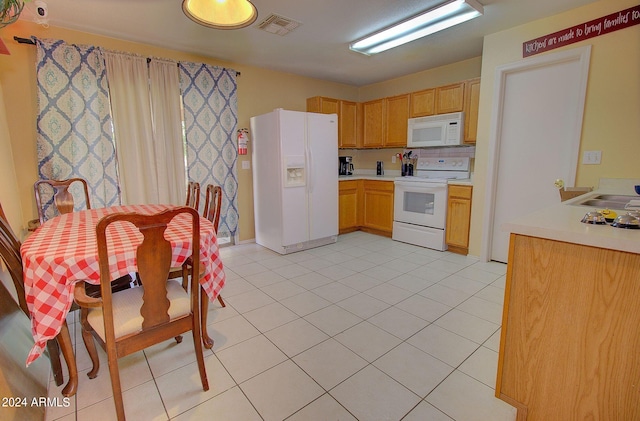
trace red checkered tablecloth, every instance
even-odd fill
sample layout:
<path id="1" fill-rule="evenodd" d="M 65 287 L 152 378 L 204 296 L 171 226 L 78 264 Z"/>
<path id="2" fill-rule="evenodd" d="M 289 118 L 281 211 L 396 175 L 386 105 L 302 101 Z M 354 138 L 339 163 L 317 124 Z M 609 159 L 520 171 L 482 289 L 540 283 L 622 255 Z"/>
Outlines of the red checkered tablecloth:
<path id="1" fill-rule="evenodd" d="M 108 214 L 120 212 L 134 212 L 146 214 L 157 213 L 173 207 L 169 205 L 130 205 L 86 210 L 57 216 L 43 224 L 22 244 L 21 251 L 23 261 L 26 302 L 31 313 L 31 327 L 35 343 L 27 358 L 27 366 L 41 355 L 47 342 L 58 334 L 72 304 L 74 284 L 78 281 L 85 280 L 93 284 L 99 284 L 100 278 L 95 227 L 99 220 Z M 121 222 L 112 225 L 107 229 L 112 277 L 116 278 L 136 271 L 135 252 L 143 237 L 133 225 Z M 224 285 L 225 277 L 213 224 L 205 218 L 200 217 L 200 258 L 206 269 L 201 284 L 211 300 L 215 299 Z M 174 218 L 164 235 L 172 244 L 172 266 L 180 266 L 191 253 L 191 220 L 186 214 Z"/>

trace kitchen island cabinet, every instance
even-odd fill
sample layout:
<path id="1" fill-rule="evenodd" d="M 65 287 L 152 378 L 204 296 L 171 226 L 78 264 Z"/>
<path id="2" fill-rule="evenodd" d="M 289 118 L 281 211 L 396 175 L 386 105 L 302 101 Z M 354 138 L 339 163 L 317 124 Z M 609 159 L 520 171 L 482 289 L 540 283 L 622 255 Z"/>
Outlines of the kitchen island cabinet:
<path id="1" fill-rule="evenodd" d="M 504 225 L 511 232 L 495 396 L 518 408 L 517 421 L 577 420 L 640 420 L 640 312 L 638 308 L 640 301 L 640 238 L 637 231 L 614 228 L 610 226 L 581 224 L 580 219 L 589 208 L 575 205 L 581 198 L 532 213 Z"/>

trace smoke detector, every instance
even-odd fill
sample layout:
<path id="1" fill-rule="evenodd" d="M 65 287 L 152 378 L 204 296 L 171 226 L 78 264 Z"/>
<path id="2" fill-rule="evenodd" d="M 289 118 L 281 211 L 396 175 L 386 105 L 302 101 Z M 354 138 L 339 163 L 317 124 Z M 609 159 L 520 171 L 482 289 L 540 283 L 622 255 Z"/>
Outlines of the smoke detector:
<path id="1" fill-rule="evenodd" d="M 301 22 L 296 21 L 292 19 L 280 15 L 272 14 L 266 18 L 258 24 L 258 28 L 265 31 L 270 33 L 275 34 L 282 36 L 286 35 L 301 25 Z"/>

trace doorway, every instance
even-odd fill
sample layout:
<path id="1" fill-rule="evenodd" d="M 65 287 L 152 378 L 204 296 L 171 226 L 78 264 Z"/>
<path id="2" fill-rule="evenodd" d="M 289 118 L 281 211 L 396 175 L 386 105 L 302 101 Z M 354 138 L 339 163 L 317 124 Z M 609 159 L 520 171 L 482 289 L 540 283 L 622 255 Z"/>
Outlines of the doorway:
<path id="1" fill-rule="evenodd" d="M 506 263 L 508 257 L 509 233 L 502 231 L 502 225 L 515 218 L 559 202 L 560 198 L 554 183 L 555 179 L 563 179 L 566 186 L 574 186 L 580 142 L 591 46 L 587 46 L 526 59 L 497 67 L 490 138 L 483 238 L 483 260 L 493 260 Z"/>

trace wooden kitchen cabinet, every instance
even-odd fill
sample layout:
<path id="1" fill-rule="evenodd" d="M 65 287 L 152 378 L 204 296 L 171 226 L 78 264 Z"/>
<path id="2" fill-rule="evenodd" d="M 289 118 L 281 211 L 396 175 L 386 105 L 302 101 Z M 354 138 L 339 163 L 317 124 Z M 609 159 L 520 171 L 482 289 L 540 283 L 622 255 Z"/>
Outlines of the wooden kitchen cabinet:
<path id="1" fill-rule="evenodd" d="M 363 180 L 362 209 L 362 224 L 363 230 L 377 234 L 391 237 L 393 225 L 394 199 L 394 183 L 389 181 Z"/>
<path id="2" fill-rule="evenodd" d="M 312 112 L 328 114 L 338 114 L 338 148 L 354 148 L 358 147 L 358 104 L 355 102 L 324 97 L 316 96 L 307 99 L 307 111 Z"/>
<path id="3" fill-rule="evenodd" d="M 450 185 L 448 191 L 446 233 L 446 241 L 449 251 L 460 254 L 468 255 L 470 225 L 472 190 L 472 186 Z"/>
<path id="4" fill-rule="evenodd" d="M 443 114 L 463 111 L 464 99 L 464 82 L 438 87 L 436 89 L 435 101 L 436 105 L 435 110 L 435 114 Z"/>
<path id="5" fill-rule="evenodd" d="M 358 140 L 358 105 L 356 102 L 340 100 L 339 105 L 338 120 L 339 118 L 339 148 L 356 148 L 358 145 L 357 138 Z"/>
<path id="6" fill-rule="evenodd" d="M 403 148 L 407 146 L 407 133 L 409 113 L 410 103 L 410 94 L 406 94 L 385 98 L 385 122 L 384 127 L 385 131 L 384 142 L 384 147 L 398 147 Z"/>
<path id="7" fill-rule="evenodd" d="M 478 114 L 479 110 L 480 78 L 476 78 L 465 81 L 464 94 L 464 136 L 463 141 L 466 143 L 475 143 L 477 136 Z"/>
<path id="8" fill-rule="evenodd" d="M 435 100 L 436 88 L 432 88 L 423 90 L 419 91 L 410 93 L 410 118 L 434 115 L 435 113 Z"/>
<path id="9" fill-rule="evenodd" d="M 510 239 L 496 388 L 496 396 L 518 409 L 517 421 L 580 420 L 640 420 L 640 395 L 638 388 L 640 377 L 640 323 L 638 275 L 640 268 L 640 254 L 512 233 Z"/>
<path id="10" fill-rule="evenodd" d="M 363 135 L 362 146 L 366 148 L 380 148 L 384 146 L 385 126 L 385 103 L 384 98 L 372 101 L 365 102 L 362 104 L 363 114 Z"/>
<path id="11" fill-rule="evenodd" d="M 339 108 L 339 100 L 338 99 L 316 96 L 307 99 L 307 111 L 311 112 L 327 114 L 338 114 Z"/>
<path id="12" fill-rule="evenodd" d="M 359 205 L 363 199 L 359 198 L 362 194 L 362 180 L 339 181 L 339 233 L 341 234 L 358 230 L 362 224 L 361 212 Z"/>

